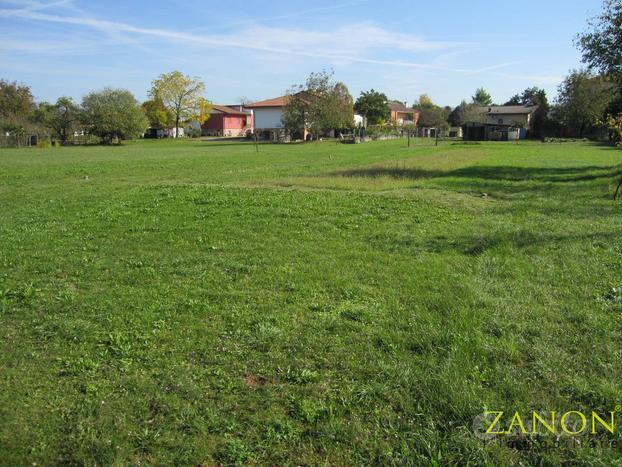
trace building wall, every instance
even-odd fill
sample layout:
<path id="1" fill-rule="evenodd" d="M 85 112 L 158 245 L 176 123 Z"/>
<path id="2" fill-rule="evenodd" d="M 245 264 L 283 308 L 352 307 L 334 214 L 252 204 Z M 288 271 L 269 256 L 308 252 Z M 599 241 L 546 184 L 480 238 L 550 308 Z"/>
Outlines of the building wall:
<path id="1" fill-rule="evenodd" d="M 247 128 L 247 117 L 243 116 L 233 116 L 222 114 L 213 114 L 202 127 L 202 134 L 206 136 L 245 136 Z"/>
<path id="2" fill-rule="evenodd" d="M 391 120 L 401 125 L 406 123 L 411 124 L 417 125 L 419 113 L 407 113 L 403 112 L 391 111 Z"/>
<path id="3" fill-rule="evenodd" d="M 160 132 L 162 133 L 158 133 L 158 137 L 166 137 L 168 138 L 183 137 L 185 133 L 183 128 L 179 127 L 181 128 L 169 128 L 162 130 L 157 130 Z"/>
<path id="4" fill-rule="evenodd" d="M 511 125 L 515 123 L 522 123 L 525 127 L 529 127 L 530 121 L 529 115 L 521 114 L 498 114 L 496 115 L 487 115 L 486 123 L 493 125 Z"/>
<path id="5" fill-rule="evenodd" d="M 225 116 L 224 121 L 224 125 L 223 127 L 226 131 L 227 129 L 236 130 L 244 129 L 246 126 L 246 117 L 238 116 Z"/>
<path id="6" fill-rule="evenodd" d="M 281 121 L 282 115 L 283 115 L 281 107 L 261 107 L 254 109 L 254 127 L 259 130 L 262 129 L 280 129 L 284 127 Z"/>
<path id="7" fill-rule="evenodd" d="M 204 130 L 223 130 L 223 124 L 224 114 L 220 114 L 212 113 L 207 121 L 202 126 Z"/>

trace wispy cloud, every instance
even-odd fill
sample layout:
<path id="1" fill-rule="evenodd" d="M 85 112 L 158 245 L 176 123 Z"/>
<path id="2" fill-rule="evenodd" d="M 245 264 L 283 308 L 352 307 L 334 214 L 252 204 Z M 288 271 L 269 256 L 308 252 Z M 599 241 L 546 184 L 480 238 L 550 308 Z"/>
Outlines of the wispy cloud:
<path id="1" fill-rule="evenodd" d="M 257 24 L 269 23 L 275 21 L 279 21 L 285 19 L 290 19 L 311 16 L 315 14 L 320 13 L 348 8 L 357 7 L 362 5 L 368 3 L 368 0 L 354 0 L 343 3 L 339 3 L 331 5 L 300 10 L 292 11 L 294 12 L 268 17 L 249 19 L 225 23 L 218 26 L 216 29 L 228 29 L 234 27 L 245 26 L 251 26 Z M 206 28 L 197 28 L 193 31 L 204 31 Z M 215 28 L 211 27 L 212 31 Z"/>
<path id="2" fill-rule="evenodd" d="M 290 55 L 336 61 L 342 61 L 428 70 L 450 71 L 470 74 L 506 67 L 506 63 L 478 69 L 469 69 L 402 59 L 384 59 L 374 58 L 373 52 L 381 50 L 399 51 L 410 54 L 445 51 L 458 47 L 465 47 L 466 43 L 438 41 L 429 41 L 415 35 L 392 32 L 368 23 L 346 25 L 332 31 L 319 31 L 261 26 L 256 26 L 246 29 L 242 37 L 238 33 L 211 35 L 184 32 L 168 29 L 141 27 L 130 24 L 83 16 L 51 14 L 39 11 L 49 5 L 36 2 L 22 2 L 33 7 L 14 9 L 0 9 L 0 18 L 17 18 L 31 21 L 64 24 L 93 29 L 114 37 L 121 34 L 175 43 L 213 48 L 229 48 L 284 55 Z"/>
<path id="3" fill-rule="evenodd" d="M 72 3 L 72 0 L 59 0 L 47 3 L 43 3 L 38 1 L 30 0 L 0 0 L 0 4 L 11 5 L 15 5 L 19 7 L 24 10 L 40 10 L 55 7 Z"/>
<path id="4" fill-rule="evenodd" d="M 500 72 L 495 74 L 502 78 L 519 81 L 527 82 L 543 86 L 544 85 L 556 85 L 560 83 L 563 79 L 563 75 L 545 75 L 523 74 L 518 74 L 504 73 Z"/>

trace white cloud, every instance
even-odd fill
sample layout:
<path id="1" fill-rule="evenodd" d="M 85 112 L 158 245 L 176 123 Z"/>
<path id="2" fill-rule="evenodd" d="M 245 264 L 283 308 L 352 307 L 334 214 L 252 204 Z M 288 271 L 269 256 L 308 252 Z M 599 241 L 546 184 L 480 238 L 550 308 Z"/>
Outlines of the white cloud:
<path id="1" fill-rule="evenodd" d="M 128 23 L 117 22 L 87 17 L 81 14 L 76 16 L 48 14 L 39 10 L 60 2 L 45 4 L 31 1 L 21 2 L 28 8 L 10 9 L 0 9 L 0 18 L 17 18 L 32 21 L 73 25 L 97 30 L 111 37 L 118 38 L 132 37 L 127 41 L 144 47 L 144 38 L 155 40 L 212 48 L 230 48 L 276 54 L 323 59 L 334 62 L 339 61 L 431 70 L 448 71 L 464 73 L 478 73 L 508 66 L 508 64 L 499 64 L 479 69 L 454 68 L 446 65 L 399 59 L 374 59 L 373 53 L 380 50 L 410 54 L 437 53 L 459 47 L 463 48 L 466 43 L 435 41 L 429 41 L 412 34 L 395 33 L 368 23 L 346 25 L 331 31 L 319 31 L 260 26 L 256 25 L 244 30 L 244 34 L 226 34 L 214 35 L 182 32 L 168 29 L 139 27 Z M 139 35 L 143 40 L 139 43 L 135 39 Z"/>

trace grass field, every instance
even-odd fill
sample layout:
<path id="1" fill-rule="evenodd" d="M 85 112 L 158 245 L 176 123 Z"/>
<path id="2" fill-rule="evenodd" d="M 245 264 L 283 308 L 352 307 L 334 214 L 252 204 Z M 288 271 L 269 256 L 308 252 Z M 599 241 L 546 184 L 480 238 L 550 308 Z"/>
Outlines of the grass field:
<path id="1" fill-rule="evenodd" d="M 603 433 L 573 441 L 551 435 L 482 440 L 473 433 L 473 419 L 486 410 L 609 412 L 622 403 L 622 201 L 611 201 L 616 179 L 622 175 L 622 150 L 584 143 L 569 144 L 509 143 L 407 145 L 405 140 L 364 144 L 261 145 L 191 141 L 143 141 L 116 147 L 0 150 L 0 465 L 170 465 L 289 464 L 293 465 L 434 464 L 610 465 L 622 463 L 622 413 L 616 434 Z"/>

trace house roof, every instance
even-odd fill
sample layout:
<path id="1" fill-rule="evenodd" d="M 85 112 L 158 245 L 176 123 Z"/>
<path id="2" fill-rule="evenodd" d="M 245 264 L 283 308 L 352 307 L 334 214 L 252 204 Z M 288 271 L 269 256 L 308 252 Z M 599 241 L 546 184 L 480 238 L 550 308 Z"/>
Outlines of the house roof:
<path id="1" fill-rule="evenodd" d="M 245 116 L 250 115 L 247 113 L 238 111 L 230 107 L 222 105 L 213 105 L 212 108 L 214 110 L 224 114 L 231 115 Z"/>
<path id="2" fill-rule="evenodd" d="M 266 100 L 256 102 L 251 104 L 247 104 L 246 107 L 249 108 L 272 107 L 283 107 L 286 102 L 286 96 L 279 97 Z"/>
<path id="3" fill-rule="evenodd" d="M 523 114 L 527 115 L 532 113 L 537 110 L 538 106 L 524 106 L 520 105 L 518 106 L 497 106 L 479 107 L 483 112 L 490 115 L 497 115 L 510 114 L 514 115 L 519 114 Z"/>
<path id="4" fill-rule="evenodd" d="M 416 113 L 416 110 L 413 109 L 406 106 L 402 103 L 398 101 L 388 101 L 388 106 L 391 111 L 407 113 Z"/>

